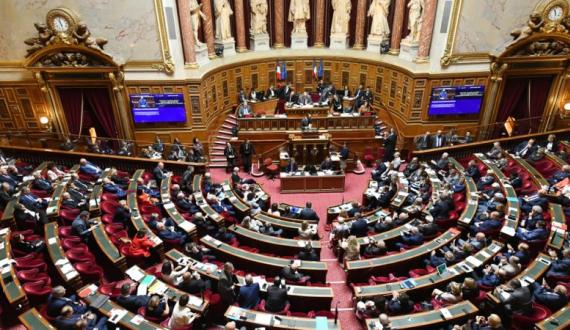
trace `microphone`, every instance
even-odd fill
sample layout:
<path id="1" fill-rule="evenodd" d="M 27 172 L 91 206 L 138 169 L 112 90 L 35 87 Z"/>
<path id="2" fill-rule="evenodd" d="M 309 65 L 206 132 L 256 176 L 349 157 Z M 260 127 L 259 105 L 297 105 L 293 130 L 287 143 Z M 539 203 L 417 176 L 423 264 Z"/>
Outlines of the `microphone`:
<path id="1" fill-rule="evenodd" d="M 341 301 L 337 301 L 335 308 L 335 311 L 334 324 L 337 325 L 338 319 L 338 306 L 340 302 Z"/>

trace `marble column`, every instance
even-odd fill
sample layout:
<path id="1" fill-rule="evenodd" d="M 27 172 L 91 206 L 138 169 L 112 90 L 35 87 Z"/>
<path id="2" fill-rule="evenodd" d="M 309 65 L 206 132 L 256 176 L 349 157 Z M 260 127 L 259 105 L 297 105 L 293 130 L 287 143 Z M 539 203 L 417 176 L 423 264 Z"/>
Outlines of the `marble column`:
<path id="1" fill-rule="evenodd" d="M 215 52 L 215 48 L 214 41 L 215 43 L 214 31 L 212 3 L 208 0 L 201 2 L 202 6 L 202 11 L 206 17 L 203 21 L 203 30 L 208 51 L 208 55 L 211 59 L 217 57 Z"/>
<path id="2" fill-rule="evenodd" d="M 236 26 L 236 52 L 243 52 L 247 51 L 245 35 L 245 22 L 244 5 L 243 0 L 234 0 L 234 7 Z"/>
<path id="3" fill-rule="evenodd" d="M 197 64 L 195 50 L 195 44 L 190 12 L 190 7 L 189 0 L 177 0 L 177 4 L 179 13 L 180 21 L 179 19 L 182 38 L 184 55 L 185 59 L 185 63 L 192 67 L 197 67 Z"/>
<path id="4" fill-rule="evenodd" d="M 394 16 L 393 22 L 391 30 L 391 38 L 390 49 L 388 53 L 392 55 L 398 55 L 400 50 L 400 46 L 403 26 L 404 16 L 405 10 L 406 0 L 396 0 Z"/>
<path id="5" fill-rule="evenodd" d="M 315 22 L 316 26 L 316 33 L 315 38 L 314 47 L 320 47 L 318 48 L 324 47 L 325 27 L 325 0 L 316 0 L 316 18 Z"/>
<path id="6" fill-rule="evenodd" d="M 284 0 L 274 0 L 275 18 L 275 39 L 273 44 L 274 48 L 285 48 L 284 42 L 285 24 L 285 17 Z"/>
<path id="7" fill-rule="evenodd" d="M 360 50 L 364 49 L 365 21 L 366 23 L 366 10 L 367 0 L 358 0 L 357 7 L 355 35 L 355 41 L 353 47 L 354 49 L 358 49 Z"/>
<path id="8" fill-rule="evenodd" d="M 426 0 L 423 15 L 423 19 L 421 31 L 420 30 L 419 47 L 417 58 L 414 60 L 419 63 L 424 63 L 428 61 L 431 45 L 433 32 L 436 13 L 437 5 L 437 0 Z"/>

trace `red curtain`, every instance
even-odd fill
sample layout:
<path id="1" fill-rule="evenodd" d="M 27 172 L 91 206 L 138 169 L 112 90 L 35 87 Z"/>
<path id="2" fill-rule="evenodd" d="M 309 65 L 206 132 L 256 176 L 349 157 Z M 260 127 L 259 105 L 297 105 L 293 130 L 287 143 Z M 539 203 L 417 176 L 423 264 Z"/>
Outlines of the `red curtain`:
<path id="1" fill-rule="evenodd" d="M 81 122 L 81 102 L 82 104 L 81 90 L 73 88 L 58 88 L 58 91 L 65 115 L 67 122 L 70 134 L 81 134 L 80 130 Z"/>
<path id="2" fill-rule="evenodd" d="M 92 110 L 93 117 L 100 123 L 103 130 L 103 132 L 98 132 L 98 135 L 106 137 L 110 137 L 114 138 L 118 136 L 113 113 L 113 108 L 109 96 L 109 91 L 105 88 L 88 88 L 84 90 L 85 102 L 88 102 Z"/>

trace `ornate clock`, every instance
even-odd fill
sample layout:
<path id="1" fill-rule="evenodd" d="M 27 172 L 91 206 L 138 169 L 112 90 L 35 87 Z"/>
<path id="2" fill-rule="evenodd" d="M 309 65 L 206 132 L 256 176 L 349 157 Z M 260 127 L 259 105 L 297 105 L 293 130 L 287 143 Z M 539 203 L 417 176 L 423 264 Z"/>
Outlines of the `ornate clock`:
<path id="1" fill-rule="evenodd" d="M 544 0 L 538 4 L 536 8 L 546 22 L 547 23 L 559 24 L 564 18 L 564 17 L 568 16 L 569 6 L 567 0 Z"/>
<path id="2" fill-rule="evenodd" d="M 48 12 L 46 16 L 46 20 L 49 28 L 56 34 L 62 34 L 66 36 L 70 36 L 75 29 L 78 23 L 78 17 L 70 10 L 66 8 L 56 8 Z"/>

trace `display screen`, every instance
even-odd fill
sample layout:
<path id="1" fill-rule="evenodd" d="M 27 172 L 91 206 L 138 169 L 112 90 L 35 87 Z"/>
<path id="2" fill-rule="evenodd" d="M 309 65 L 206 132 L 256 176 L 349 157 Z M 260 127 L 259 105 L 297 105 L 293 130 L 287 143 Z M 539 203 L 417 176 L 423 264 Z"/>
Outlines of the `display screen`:
<path id="1" fill-rule="evenodd" d="M 432 116 L 447 115 L 465 115 L 478 114 L 480 111 L 484 94 L 484 86 L 450 86 L 448 87 L 436 87 L 432 89 L 428 115 Z"/>
<path id="2" fill-rule="evenodd" d="M 136 123 L 145 123 L 186 122 L 186 113 L 183 94 L 138 94 L 130 96 L 131 107 L 135 124 Z"/>

